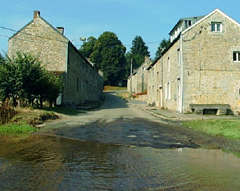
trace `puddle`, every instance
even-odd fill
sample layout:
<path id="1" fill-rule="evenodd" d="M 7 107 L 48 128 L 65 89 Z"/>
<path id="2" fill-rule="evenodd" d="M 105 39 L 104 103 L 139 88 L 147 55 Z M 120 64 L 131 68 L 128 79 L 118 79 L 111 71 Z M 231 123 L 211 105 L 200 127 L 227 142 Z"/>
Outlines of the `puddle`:
<path id="1" fill-rule="evenodd" d="M 138 136 L 134 135 L 130 135 L 127 137 L 132 138 L 136 138 Z"/>
<path id="2" fill-rule="evenodd" d="M 101 190 L 150 190 L 215 190 L 238 191 L 240 187 L 240 159 L 234 155 L 217 150 L 191 149 L 189 148 L 167 149 L 156 149 L 149 147 L 139 147 L 104 144 L 93 142 L 83 142 L 76 140 L 66 139 L 54 137 L 43 137 L 33 137 L 28 140 L 22 141 L 16 144 L 6 143 L 0 141 L 0 190 L 94 190 L 98 191 Z"/>

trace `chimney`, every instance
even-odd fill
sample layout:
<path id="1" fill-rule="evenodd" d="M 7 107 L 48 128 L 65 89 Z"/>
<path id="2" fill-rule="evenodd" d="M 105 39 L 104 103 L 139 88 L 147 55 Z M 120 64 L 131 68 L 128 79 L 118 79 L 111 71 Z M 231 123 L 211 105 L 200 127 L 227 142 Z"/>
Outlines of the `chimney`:
<path id="1" fill-rule="evenodd" d="M 64 27 L 57 27 L 57 29 L 63 36 L 64 32 Z"/>
<path id="2" fill-rule="evenodd" d="M 40 11 L 35 10 L 34 13 L 34 19 L 40 17 Z"/>

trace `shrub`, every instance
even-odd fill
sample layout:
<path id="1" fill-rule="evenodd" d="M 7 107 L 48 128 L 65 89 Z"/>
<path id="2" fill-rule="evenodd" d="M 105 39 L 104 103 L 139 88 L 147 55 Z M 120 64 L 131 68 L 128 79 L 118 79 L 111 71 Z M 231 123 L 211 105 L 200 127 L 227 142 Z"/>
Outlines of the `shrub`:
<path id="1" fill-rule="evenodd" d="M 15 58 L 12 59 L 8 57 L 0 66 L 0 98 L 4 103 L 6 100 L 10 100 L 13 102 L 13 106 L 16 107 L 19 101 L 24 104 L 26 101 L 28 105 L 32 105 L 36 104 L 42 108 L 42 101 L 48 101 L 52 105 L 55 101 L 61 90 L 62 84 L 61 79 L 52 73 L 48 72 L 42 67 L 40 62 L 37 58 L 32 56 L 29 54 L 20 53 L 18 52 Z"/>
<path id="2" fill-rule="evenodd" d="M 9 121 L 16 113 L 16 111 L 14 109 L 7 106 L 0 106 L 0 122 L 1 124 L 5 124 L 5 123 L 9 122 Z"/>

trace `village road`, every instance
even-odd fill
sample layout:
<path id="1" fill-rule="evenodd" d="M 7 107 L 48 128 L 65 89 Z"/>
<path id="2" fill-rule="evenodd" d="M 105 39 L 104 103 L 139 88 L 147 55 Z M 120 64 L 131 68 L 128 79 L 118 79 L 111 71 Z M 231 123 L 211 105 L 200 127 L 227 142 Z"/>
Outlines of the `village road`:
<path id="1" fill-rule="evenodd" d="M 100 122 L 110 122 L 114 121 L 118 119 L 127 119 L 142 118 L 147 119 L 153 121 L 157 119 L 151 115 L 143 111 L 143 109 L 145 104 L 143 102 L 137 101 L 127 102 L 116 95 L 116 92 L 106 92 L 105 95 L 105 100 L 102 106 L 98 109 L 97 110 L 79 113 L 78 115 L 65 117 L 63 119 L 66 123 L 68 125 L 84 125 L 88 123 L 99 121 Z M 48 127 L 56 124 L 58 124 L 62 122 L 62 121 L 55 121 L 53 122 L 48 124 Z"/>
<path id="2" fill-rule="evenodd" d="M 127 102 L 119 97 L 113 92 L 105 93 L 105 101 L 101 108 L 94 111 L 86 111 L 73 116 L 69 116 L 65 117 L 61 120 L 59 120 L 48 123 L 46 128 L 43 128 L 42 133 L 52 134 L 69 138 L 90 141 L 97 141 L 105 143 L 128 145 L 149 146 L 159 148 L 199 147 L 198 145 L 192 142 L 192 138 L 176 126 L 177 127 L 170 126 L 162 119 L 153 116 L 144 110 L 145 106 L 145 103 L 138 101 L 133 101 Z"/>
<path id="3" fill-rule="evenodd" d="M 83 111 L 75 115 L 70 116 L 66 116 L 61 119 L 47 123 L 47 126 L 40 131 L 40 133 L 74 139 L 85 141 L 97 141 L 103 143 L 126 145 L 145 146 L 156 148 L 182 148 L 187 147 L 194 148 L 205 147 L 214 149 L 218 149 L 220 148 L 229 150 L 230 147 L 235 152 L 237 152 L 240 145 L 239 141 L 228 141 L 221 137 L 212 137 L 205 134 L 193 131 L 191 129 L 183 128 L 178 122 L 174 123 L 153 115 L 146 110 L 145 111 L 146 104 L 139 101 L 131 101 L 127 102 L 116 95 L 116 92 L 105 93 L 105 102 L 99 109 L 92 111 Z"/>
<path id="4" fill-rule="evenodd" d="M 223 152 L 217 148 L 222 144 L 226 146 L 228 142 L 180 127 L 178 123 L 169 125 L 167 121 L 153 116 L 144 110 L 145 106 L 142 102 L 126 102 L 117 96 L 113 93 L 106 93 L 106 99 L 102 107 L 94 111 L 87 111 L 71 116 L 64 117 L 60 120 L 49 122 L 40 132 L 26 139 L 11 143 L 0 139 L 0 190 L 32 190 L 36 191 L 47 190 L 73 191 L 77 190 L 84 191 L 88 190 L 95 191 L 131 191 L 135 190 L 144 191 L 163 191 L 204 190 L 208 191 L 215 190 L 238 191 L 240 187 L 240 177 L 235 175 L 240 174 L 240 159 L 232 154 Z M 204 149 L 199 146 L 206 146 L 214 149 Z M 239 148 L 239 143 L 233 143 L 237 148 Z"/>

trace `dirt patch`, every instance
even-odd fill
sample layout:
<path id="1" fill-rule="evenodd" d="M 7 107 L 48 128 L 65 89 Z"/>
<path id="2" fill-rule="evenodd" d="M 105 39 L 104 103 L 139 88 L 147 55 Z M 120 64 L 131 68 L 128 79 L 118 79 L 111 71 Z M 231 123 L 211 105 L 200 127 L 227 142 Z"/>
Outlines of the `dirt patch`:
<path id="1" fill-rule="evenodd" d="M 36 127 L 38 125 L 43 123 L 48 120 L 54 120 L 59 118 L 59 116 L 53 112 L 43 111 L 34 109 L 26 108 L 18 108 L 17 111 L 17 115 L 16 115 L 12 118 L 10 122 L 19 123 L 24 123 L 29 124 Z"/>

